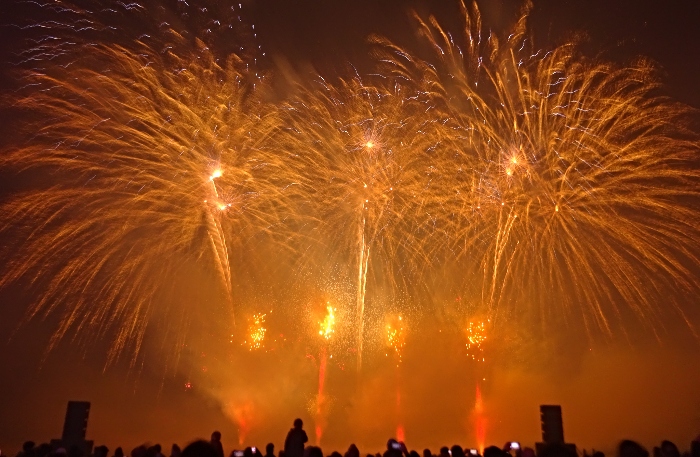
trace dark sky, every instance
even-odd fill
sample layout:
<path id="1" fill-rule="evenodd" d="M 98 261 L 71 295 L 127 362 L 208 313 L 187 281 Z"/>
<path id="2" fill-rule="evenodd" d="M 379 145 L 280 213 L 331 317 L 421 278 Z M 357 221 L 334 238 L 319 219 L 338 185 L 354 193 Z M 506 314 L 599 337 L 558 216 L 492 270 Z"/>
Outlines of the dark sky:
<path id="1" fill-rule="evenodd" d="M 114 449 L 118 444 L 130 448 L 144 441 L 161 442 L 166 450 L 175 439 L 181 444 L 195 436 L 207 437 L 215 427 L 222 431 L 227 452 L 236 444 L 237 427 L 224 400 L 228 392 L 183 389 L 188 371 L 163 372 L 157 360 L 131 368 L 126 361 L 104 369 L 103 342 L 88 350 L 68 340 L 46 355 L 44 351 L 54 321 L 19 324 L 26 304 L 21 290 L 1 290 L 0 294 L 0 451 L 14 455 L 24 440 L 45 441 L 60 435 L 65 402 L 72 399 L 90 399 L 94 405 L 87 436 Z M 494 379 L 485 392 L 490 417 L 488 440 L 499 444 L 512 438 L 531 446 L 539 437 L 537 404 L 563 403 L 567 439 L 587 448 L 602 448 L 609 452 L 620 438 L 633 438 L 650 447 L 666 437 L 676 440 L 683 450 L 700 431 L 699 346 L 687 333 L 667 330 L 659 342 L 622 337 L 542 358 L 536 348 L 527 350 L 519 362 L 500 367 L 496 362 L 488 370 L 489 380 Z M 700 109 L 700 2 L 696 0 L 589 0 L 585 1 L 535 1 L 531 17 L 535 46 L 548 47 L 578 36 L 587 55 L 622 63 L 645 55 L 658 63 L 667 95 Z M 344 71 L 351 62 L 363 73 L 371 68 L 366 37 L 376 32 L 410 47 L 415 41 L 409 10 L 435 14 L 446 27 L 458 31 L 458 9 L 452 0 L 414 1 L 380 0 L 243 0 L 244 21 L 255 26 L 254 42 L 267 54 L 260 61 L 261 69 L 281 58 L 299 65 L 310 65 L 322 72 Z M 407 438 L 416 437 L 412 447 L 430 446 L 436 452 L 438 443 L 429 434 L 468 445 L 473 441 L 468 410 L 473 401 L 473 381 L 462 383 L 460 378 L 473 375 L 470 367 L 451 364 L 449 340 L 434 353 L 417 349 L 407 354 L 405 373 L 407 396 L 429 401 L 407 402 Z M 372 414 L 374 405 L 383 405 L 389 372 L 367 375 L 347 414 Z M 519 1 L 480 1 L 486 27 L 500 32 L 509 28 L 516 19 Z M 357 435 L 361 450 L 379 450 L 383 439 L 393 432 L 393 424 L 384 426 L 368 419 L 365 424 L 353 423 L 349 430 Z M 295 414 L 291 409 L 280 411 L 268 428 L 252 429 L 249 436 L 260 446 L 271 439 L 279 445 Z M 18 32 L 2 18 L 2 59 L 11 59 Z M 330 424 L 327 440 L 343 452 L 348 443 L 347 431 Z M 440 430 L 422 421 L 423 407 L 433 416 L 449 415 L 455 419 Z M 1 8 L 7 18 L 17 14 L 10 1 Z M 15 82 L 3 71 L 3 84 L 8 88 Z M 274 378 L 276 370 L 266 368 L 262 377 Z M 300 379 L 313 381 L 313 376 L 301 369 Z M 561 365 L 557 370 L 547 366 L 549 360 Z M 292 395 L 296 390 L 286 385 L 285 395 Z M 556 348 L 545 347 L 540 350 L 556 353 Z M 297 414 L 309 420 L 307 410 Z M 416 373 L 436 373 L 423 378 Z M 0 128 L 6 138 L 12 133 Z M 332 374 L 341 380 L 343 372 Z"/>
<path id="2" fill-rule="evenodd" d="M 700 4 L 692 0 L 683 0 L 668 2 L 650 0 L 590 1 L 565 1 L 536 1 L 530 17 L 536 47 L 545 47 L 579 37 L 583 42 L 583 51 L 590 56 L 601 56 L 623 63 L 642 55 L 652 59 L 661 66 L 669 95 L 697 107 L 700 107 L 700 90 L 697 85 L 700 68 L 700 31 L 697 26 L 700 19 Z M 415 43 L 409 10 L 434 14 L 446 28 L 458 33 L 460 21 L 457 3 L 449 1 L 431 2 L 388 0 L 384 1 L 324 2 L 309 0 L 283 2 L 269 1 L 249 2 L 262 45 L 273 55 L 278 53 L 293 59 L 305 59 L 322 68 L 327 65 L 344 67 L 349 61 L 356 65 L 368 65 L 366 47 L 361 46 L 369 34 L 378 33 L 402 43 Z M 518 16 L 520 2 L 500 0 L 479 3 L 486 28 L 499 33 L 509 28 Z"/>

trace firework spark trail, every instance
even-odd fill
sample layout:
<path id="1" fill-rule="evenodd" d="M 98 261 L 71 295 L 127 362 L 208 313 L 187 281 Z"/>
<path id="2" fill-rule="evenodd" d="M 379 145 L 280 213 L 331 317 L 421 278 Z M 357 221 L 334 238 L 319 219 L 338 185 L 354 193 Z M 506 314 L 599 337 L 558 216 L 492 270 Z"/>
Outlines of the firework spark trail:
<path id="1" fill-rule="evenodd" d="M 437 153 L 450 156 L 449 167 L 439 170 L 454 190 L 444 193 L 439 218 L 451 239 L 452 251 L 459 257 L 457 281 L 470 283 L 480 274 L 482 303 L 492 317 L 537 316 L 543 322 L 574 317 L 590 331 L 614 332 L 632 312 L 645 326 L 657 324 L 671 307 L 657 305 L 673 295 L 672 309 L 693 329 L 680 304 L 682 297 L 698 291 L 697 277 L 692 273 L 700 262 L 694 240 L 698 239 L 697 204 L 700 199 L 700 174 L 697 167 L 698 139 L 688 126 L 692 117 L 689 109 L 656 95 L 659 87 L 654 68 L 644 60 L 623 68 L 579 58 L 575 43 L 548 50 L 536 50 L 526 38 L 529 3 L 507 40 L 482 31 L 478 7 L 461 4 L 466 26 L 461 44 L 433 18 L 426 20 L 416 15 L 419 31 L 435 53 L 424 60 L 382 38 L 375 38 L 384 72 L 414 83 L 419 91 L 429 94 L 438 117 L 446 120 Z"/>
<path id="2" fill-rule="evenodd" d="M 320 325 L 319 335 L 323 337 L 324 341 L 321 351 L 319 362 L 318 389 L 316 404 L 315 433 L 317 446 L 320 446 L 324 428 L 327 422 L 328 406 L 325 391 L 326 370 L 328 359 L 328 348 L 329 342 L 334 332 L 336 317 L 336 310 L 329 304 L 326 308 L 327 313 Z"/>
<path id="3" fill-rule="evenodd" d="M 324 428 L 327 421 L 325 408 L 326 406 L 324 389 L 325 385 L 327 358 L 326 347 L 324 346 L 321 351 L 319 366 L 318 385 L 318 390 L 316 402 L 315 434 L 316 438 L 316 445 L 320 446 Z"/>
<path id="4" fill-rule="evenodd" d="M 405 430 L 403 422 L 402 403 L 401 386 L 402 388 L 401 373 L 401 367 L 397 365 L 396 370 L 396 416 L 397 420 L 396 435 L 396 439 L 400 442 L 405 442 Z"/>
<path id="5" fill-rule="evenodd" d="M 362 219 L 362 224 L 358 225 L 359 249 L 358 273 L 357 286 L 358 290 L 357 297 L 358 342 L 357 366 L 358 372 L 361 368 L 362 364 L 364 325 L 365 301 L 368 267 L 369 262 L 370 246 L 368 246 L 366 239 L 366 222 L 364 202 L 363 202 L 361 215 Z"/>
<path id="6" fill-rule="evenodd" d="M 487 380 L 483 376 L 483 366 L 486 359 L 484 354 L 485 346 L 487 339 L 487 327 L 485 321 L 480 321 L 477 323 L 470 321 L 467 326 L 465 331 L 466 335 L 466 342 L 467 356 L 479 365 L 473 370 L 476 380 L 475 402 L 471 414 L 471 419 L 474 425 L 474 433 L 480 453 L 483 453 L 485 442 L 487 419 L 482 394 L 482 381 Z"/>
<path id="7" fill-rule="evenodd" d="M 486 439 L 486 431 L 487 421 L 485 416 L 482 396 L 481 392 L 480 381 L 477 381 L 475 395 L 475 405 L 473 410 L 473 414 L 475 425 L 475 435 L 477 442 L 479 453 L 482 456 L 485 447 Z"/>
<path id="8" fill-rule="evenodd" d="M 231 274 L 226 237 L 218 217 L 220 211 L 225 211 L 231 207 L 231 203 L 227 203 L 221 202 L 215 180 L 222 176 L 222 171 L 217 169 L 211 174 L 210 179 L 214 197 L 215 207 L 207 213 L 210 226 L 214 228 L 208 231 L 208 232 L 216 258 L 216 262 L 227 292 L 226 296 L 230 303 L 232 295 L 232 289 Z"/>
<path id="9" fill-rule="evenodd" d="M 286 108 L 288 130 L 281 142 L 287 149 L 295 152 L 290 164 L 297 175 L 300 186 L 316 217 L 320 254 L 309 256 L 321 263 L 356 265 L 356 276 L 357 366 L 361 367 L 368 288 L 390 296 L 417 286 L 423 271 L 428 268 L 431 260 L 427 253 L 432 229 L 431 211 L 434 191 L 431 152 L 436 140 L 431 133 L 435 128 L 436 120 L 414 115 L 430 109 L 422 100 L 405 96 L 399 86 L 371 86 L 356 78 L 331 85 L 323 81 L 312 87 L 299 87 L 297 96 Z"/>
<path id="10" fill-rule="evenodd" d="M 395 383 L 396 389 L 395 396 L 396 400 L 395 405 L 395 411 L 397 427 L 396 432 L 397 440 L 404 441 L 405 433 L 402 416 L 402 405 L 401 386 L 402 388 L 401 366 L 402 358 L 406 335 L 405 328 L 406 323 L 401 315 L 394 317 L 390 317 L 386 327 L 387 345 L 393 350 L 392 359 L 394 354 L 398 360 L 396 364 L 395 375 Z"/>
<path id="11" fill-rule="evenodd" d="M 27 279 L 44 289 L 30 312 L 34 315 L 62 310 L 63 319 L 54 337 L 54 343 L 71 330 L 89 329 L 96 335 L 114 331 L 113 358 L 128 347 L 138 354 L 146 328 L 155 322 L 188 322 L 183 316 L 196 310 L 187 302 L 178 307 L 178 286 L 170 282 L 193 264 L 213 264 L 221 277 L 225 299 L 231 303 L 233 296 L 229 253 L 254 236 L 268 235 L 276 228 L 285 204 L 280 159 L 265 148 L 264 141 L 277 126 L 273 110 L 263 109 L 247 84 L 243 62 L 232 54 L 219 65 L 209 48 L 199 40 L 189 44 L 173 29 L 158 31 L 168 38 L 164 43 L 149 37 L 122 45 L 108 42 L 95 42 L 69 35 L 61 41 L 60 32 L 68 28 L 75 36 L 76 18 L 91 18 L 91 11 L 69 10 L 70 22 L 55 22 L 52 30 L 60 36 L 22 54 L 25 86 L 11 96 L 10 104 L 33 115 L 27 127 L 31 137 L 21 146 L 2 154 L 1 169 L 27 179 L 2 206 L 1 232 L 5 235 L 26 240 L 8 250 L 8 262 L 0 287 Z M 173 298 L 166 308 L 160 305 L 171 294 Z"/>

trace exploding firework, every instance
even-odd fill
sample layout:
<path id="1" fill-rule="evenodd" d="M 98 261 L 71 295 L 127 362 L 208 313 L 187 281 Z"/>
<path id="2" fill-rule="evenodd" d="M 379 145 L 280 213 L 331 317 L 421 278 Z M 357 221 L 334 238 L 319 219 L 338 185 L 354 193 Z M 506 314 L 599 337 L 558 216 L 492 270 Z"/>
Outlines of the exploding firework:
<path id="1" fill-rule="evenodd" d="M 651 64 L 642 60 L 625 68 L 579 58 L 575 44 L 567 44 L 548 51 L 535 49 L 525 35 L 530 3 L 506 40 L 482 31 L 478 7 L 461 4 L 465 20 L 464 38 L 461 43 L 432 19 L 416 17 L 421 34 L 438 56 L 423 59 L 378 38 L 386 71 L 415 83 L 419 90 L 428 93 L 445 129 L 435 152 L 450 158 L 436 163 L 442 178 L 450 183 L 451 190 L 442 195 L 439 220 L 449 235 L 457 269 L 448 278 L 478 297 L 491 318 L 536 318 L 544 323 L 573 318 L 583 322 L 589 331 L 611 332 L 634 316 L 651 326 L 673 309 L 690 325 L 677 299 L 699 288 L 694 271 L 700 261 L 695 243 L 700 227 L 697 223 L 700 182 L 697 165 L 698 137 L 687 129 L 689 110 L 658 95 L 659 84 Z"/>
<path id="2" fill-rule="evenodd" d="M 429 109 L 420 98 L 407 96 L 397 84 L 390 88 L 365 84 L 362 80 L 356 78 L 331 85 L 320 78 L 312 88 L 300 87 L 297 96 L 286 108 L 288 130 L 281 141 L 296 153 L 290 159 L 290 166 L 294 169 L 306 202 L 306 211 L 313 213 L 318 223 L 314 229 L 318 234 L 319 252 L 310 256 L 322 266 L 344 264 L 356 288 L 356 315 L 358 367 L 361 367 L 368 285 L 372 282 L 378 295 L 391 297 L 420 283 L 419 276 L 429 263 L 426 249 L 430 244 L 432 193 L 434 189 L 431 152 L 436 138 L 429 133 L 435 128 L 435 119 L 416 115 Z"/>
<path id="3" fill-rule="evenodd" d="M 230 311 L 242 287 L 256 288 L 255 282 L 234 279 L 268 263 L 269 253 L 290 252 L 315 274 L 344 269 L 343 281 L 354 285 L 356 363 L 361 366 L 366 322 L 371 315 L 381 343 L 383 307 L 404 302 L 429 310 L 431 296 L 425 291 L 440 278 L 481 306 L 488 318 L 581 318 L 588 329 L 610 331 L 632 314 L 649 323 L 662 319 L 670 308 L 684 315 L 675 298 L 697 292 L 699 175 L 697 165 L 698 137 L 685 128 L 688 110 L 657 95 L 659 84 L 648 61 L 620 67 L 579 58 L 574 43 L 539 51 L 525 38 L 528 8 L 506 40 L 481 32 L 479 9 L 461 4 L 466 22 L 462 44 L 435 21 L 418 19 L 419 29 L 438 57 L 418 57 L 379 38 L 381 75 L 375 79 L 355 77 L 328 82 L 319 76 L 293 87 L 289 99 L 274 106 L 264 103 L 259 81 L 239 54 L 217 54 L 211 44 L 150 16 L 138 2 L 90 12 L 62 2 L 32 2 L 52 20 L 37 23 L 32 48 L 20 53 L 18 88 L 6 101 L 21 115 L 25 141 L 0 156 L 2 176 L 11 178 L 0 206 L 0 232 L 3 238 L 22 241 L 5 245 L 1 287 L 28 284 L 36 294 L 29 315 L 62 315 L 54 342 L 67 334 L 114 335 L 113 356 L 128 348 L 138 353 L 147 328 L 160 325 L 181 344 L 195 311 L 202 322 Z M 115 37 L 113 23 L 101 26 L 100 14 L 123 18 L 136 14 L 138 34 Z M 388 340 L 400 358 L 404 338 L 395 322 Z M 294 276 L 279 261 L 271 282 Z"/>
<path id="4" fill-rule="evenodd" d="M 135 354 L 140 350 L 146 329 L 159 323 L 178 339 L 184 338 L 183 326 L 192 321 L 193 301 L 228 303 L 228 316 L 236 295 L 232 280 L 231 257 L 238 257 L 245 242 L 254 251 L 259 245 L 252 238 L 271 233 L 285 199 L 276 180 L 281 163 L 265 149 L 264 142 L 276 124 L 270 110 L 260 109 L 244 64 L 235 54 L 219 60 L 202 41 L 189 39 L 162 23 L 157 31 L 163 42 L 146 34 L 132 41 L 120 39 L 93 41 L 94 35 L 81 31 L 80 23 L 99 24 L 92 12 L 64 5 L 42 4 L 56 19 L 36 28 L 49 28 L 57 36 L 36 41 L 36 46 L 22 54 L 22 88 L 12 95 L 12 105 L 27 114 L 28 141 L 0 156 L 3 173 L 12 174 L 14 192 L 1 203 L 0 234 L 23 241 L 7 248 L 1 286 L 28 280 L 40 294 L 29 314 L 34 315 L 55 312 L 62 316 L 54 341 L 79 328 L 95 335 L 114 334 L 113 357 L 128 347 Z M 137 14 L 141 8 L 126 8 L 118 14 Z M 213 271 L 219 278 L 217 282 L 210 280 Z"/>

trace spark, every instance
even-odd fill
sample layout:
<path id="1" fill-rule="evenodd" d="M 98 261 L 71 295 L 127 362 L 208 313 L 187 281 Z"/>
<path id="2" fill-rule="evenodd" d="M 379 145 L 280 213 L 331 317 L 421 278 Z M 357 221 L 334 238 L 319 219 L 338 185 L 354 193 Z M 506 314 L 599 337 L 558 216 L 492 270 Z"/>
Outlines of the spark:
<path id="1" fill-rule="evenodd" d="M 333 334 L 336 319 L 335 314 L 336 311 L 329 303 L 326 308 L 327 313 L 320 325 L 319 335 L 321 335 L 324 339 L 329 340 Z"/>
<path id="2" fill-rule="evenodd" d="M 466 337 L 467 339 L 466 346 L 469 356 L 474 360 L 484 362 L 485 358 L 483 354 L 484 350 L 483 345 L 487 338 L 486 331 L 486 324 L 482 321 L 477 323 L 471 322 L 470 321 L 466 329 Z"/>
<path id="3" fill-rule="evenodd" d="M 405 343 L 405 323 L 402 317 L 400 315 L 395 318 L 390 319 L 386 326 L 387 345 L 391 347 L 398 358 L 399 364 L 402 360 L 402 356 Z"/>
<path id="4" fill-rule="evenodd" d="M 264 348 L 264 342 L 267 329 L 264 327 L 266 314 L 261 313 L 253 315 L 251 320 L 251 324 L 249 325 L 248 336 L 243 345 L 247 346 L 250 351 L 257 350 Z"/>

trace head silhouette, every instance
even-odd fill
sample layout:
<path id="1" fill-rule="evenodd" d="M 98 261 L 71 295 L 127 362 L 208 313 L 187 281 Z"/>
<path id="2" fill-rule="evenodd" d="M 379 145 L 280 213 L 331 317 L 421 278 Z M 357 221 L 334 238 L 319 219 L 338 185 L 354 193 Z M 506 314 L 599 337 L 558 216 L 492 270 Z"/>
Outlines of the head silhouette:
<path id="1" fill-rule="evenodd" d="M 199 440 L 191 443 L 182 450 L 182 457 L 218 457 L 217 451 L 210 442 Z"/>
<path id="2" fill-rule="evenodd" d="M 648 451 L 642 446 L 638 443 L 634 441 L 630 440 L 624 440 L 619 444 L 618 449 L 618 457 L 648 457 L 649 455 Z"/>

